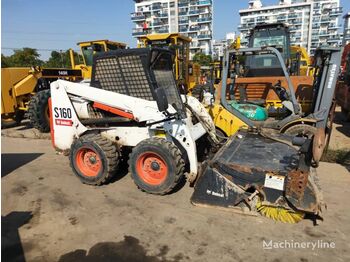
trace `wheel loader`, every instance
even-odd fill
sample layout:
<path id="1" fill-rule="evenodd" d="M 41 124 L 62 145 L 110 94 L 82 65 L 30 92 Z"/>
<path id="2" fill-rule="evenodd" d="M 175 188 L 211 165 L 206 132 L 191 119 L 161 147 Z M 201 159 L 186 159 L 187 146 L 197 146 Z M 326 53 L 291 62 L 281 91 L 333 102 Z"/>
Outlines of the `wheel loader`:
<path id="1" fill-rule="evenodd" d="M 195 186 L 191 201 L 194 205 L 213 206 L 230 209 L 253 215 L 261 214 L 285 222 L 299 222 L 305 214 L 319 215 L 323 202 L 312 167 L 317 165 L 323 148 L 326 113 L 319 113 L 318 134 L 312 139 L 304 137 L 295 138 L 287 135 L 266 133 L 253 125 L 247 130 L 242 130 L 223 142 L 217 137 L 213 121 L 203 105 L 194 97 L 181 95 L 178 89 L 173 72 L 174 53 L 169 50 L 154 48 L 139 48 L 113 51 L 95 55 L 92 70 L 92 77 L 90 85 L 59 80 L 51 83 L 51 98 L 49 102 L 51 115 L 51 135 L 54 148 L 68 155 L 73 172 L 83 183 L 96 186 L 106 183 L 114 176 L 124 152 L 130 149 L 129 162 L 129 172 L 136 186 L 147 193 L 162 195 L 172 192 L 185 176 Z M 323 71 L 322 78 L 326 86 L 334 87 L 339 66 L 333 63 L 331 73 Z M 325 111 L 329 110 L 329 101 L 320 100 L 319 106 Z M 226 101 L 226 96 L 222 94 L 222 104 L 227 110 L 231 110 Z"/>

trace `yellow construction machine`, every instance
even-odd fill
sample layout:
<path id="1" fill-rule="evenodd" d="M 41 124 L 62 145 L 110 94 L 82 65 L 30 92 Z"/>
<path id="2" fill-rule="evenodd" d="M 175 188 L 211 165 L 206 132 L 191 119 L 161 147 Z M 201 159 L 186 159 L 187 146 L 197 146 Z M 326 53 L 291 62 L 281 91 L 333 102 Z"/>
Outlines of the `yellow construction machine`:
<path id="1" fill-rule="evenodd" d="M 77 44 L 80 48 L 83 59 L 83 64 L 77 64 L 75 63 L 74 54 L 72 49 L 70 49 L 70 57 L 72 68 L 73 69 L 78 69 L 82 71 L 83 78 L 86 79 L 90 79 L 91 77 L 91 70 L 93 62 L 93 55 L 98 54 L 96 53 L 106 52 L 119 49 L 124 49 L 126 48 L 126 44 L 124 43 L 107 40 L 94 40 L 92 41 L 86 41 L 77 43 Z"/>
<path id="2" fill-rule="evenodd" d="M 16 68 L 1 68 L 1 112 L 2 126 L 5 127 L 11 125 L 18 124 L 24 117 L 26 112 L 33 126 L 42 132 L 49 132 L 48 98 L 50 97 L 49 87 L 51 82 L 59 79 L 63 79 L 71 81 L 80 81 L 83 79 L 90 79 L 91 75 L 92 59 L 94 54 L 122 48 L 123 49 L 127 46 L 122 43 L 105 40 L 96 40 L 77 43 L 80 47 L 83 58 L 83 64 L 75 64 L 73 51 L 70 49 L 70 54 L 72 69 L 64 68 L 44 68 L 36 66 L 32 67 Z"/>
<path id="3" fill-rule="evenodd" d="M 139 38 L 139 43 L 138 47 L 155 47 L 166 48 L 175 51 L 174 73 L 178 85 L 184 85 L 188 91 L 192 90 L 194 86 L 198 84 L 200 80 L 200 64 L 190 62 L 189 55 L 189 50 L 190 44 L 192 40 L 188 37 L 177 33 L 172 33 L 168 34 L 150 34 Z"/>

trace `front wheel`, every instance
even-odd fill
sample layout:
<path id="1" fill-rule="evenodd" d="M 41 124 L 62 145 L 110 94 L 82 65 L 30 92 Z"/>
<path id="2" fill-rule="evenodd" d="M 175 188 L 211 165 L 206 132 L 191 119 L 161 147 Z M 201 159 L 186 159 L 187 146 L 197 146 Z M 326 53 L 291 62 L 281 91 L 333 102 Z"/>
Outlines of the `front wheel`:
<path id="1" fill-rule="evenodd" d="M 143 191 L 153 194 L 163 195 L 171 192 L 180 181 L 184 173 L 185 163 L 182 157 L 181 152 L 173 143 L 161 138 L 151 138 L 143 141 L 133 148 L 129 158 L 129 171 L 136 185 Z"/>

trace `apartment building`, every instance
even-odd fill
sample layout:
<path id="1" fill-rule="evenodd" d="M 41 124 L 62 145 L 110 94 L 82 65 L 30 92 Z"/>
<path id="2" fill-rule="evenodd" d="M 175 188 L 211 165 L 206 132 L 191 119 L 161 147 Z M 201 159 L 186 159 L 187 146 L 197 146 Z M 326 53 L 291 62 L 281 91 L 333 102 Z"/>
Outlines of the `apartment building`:
<path id="1" fill-rule="evenodd" d="M 307 49 L 309 54 L 313 54 L 316 48 L 321 45 L 328 45 L 337 46 L 341 45 L 342 41 L 340 32 L 341 28 L 340 21 L 341 21 L 342 9 L 339 5 L 339 0 L 280 0 L 278 4 L 270 6 L 264 6 L 260 0 L 249 1 L 249 8 L 239 11 L 240 17 L 240 24 L 238 28 L 240 31 L 243 45 L 247 45 L 247 36 L 251 28 L 260 23 L 270 23 L 281 22 L 289 25 L 291 36 L 291 41 L 292 45 L 304 46 Z"/>
<path id="2" fill-rule="evenodd" d="M 131 18 L 135 25 L 133 29 L 132 35 L 136 38 L 149 34 L 176 33 L 180 33 L 191 38 L 192 42 L 190 46 L 191 59 L 195 53 L 200 52 L 207 54 L 212 54 L 213 16 L 213 0 L 134 0 L 135 4 L 135 12 L 131 14 Z"/>
<path id="3" fill-rule="evenodd" d="M 218 61 L 223 57 L 224 53 L 225 48 L 230 45 L 235 42 L 235 33 L 233 32 L 226 34 L 226 38 L 221 40 L 213 40 L 212 43 L 212 56 L 215 61 Z"/>
<path id="4" fill-rule="evenodd" d="M 350 12 L 348 13 L 343 17 L 344 19 L 344 28 L 343 43 L 344 45 L 350 43 Z"/>

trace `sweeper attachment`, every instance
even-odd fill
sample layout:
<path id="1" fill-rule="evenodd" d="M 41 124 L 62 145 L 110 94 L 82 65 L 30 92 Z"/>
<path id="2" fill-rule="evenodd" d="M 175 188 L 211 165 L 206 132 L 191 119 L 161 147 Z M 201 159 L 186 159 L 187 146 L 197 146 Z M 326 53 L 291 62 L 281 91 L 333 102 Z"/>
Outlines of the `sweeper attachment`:
<path id="1" fill-rule="evenodd" d="M 185 174 L 190 182 L 196 184 L 192 200 L 194 204 L 239 208 L 250 213 L 261 213 L 273 218 L 289 222 L 299 221 L 304 213 L 318 214 L 322 200 L 310 169 L 311 164 L 316 165 L 317 161 L 314 156 L 315 142 L 307 138 L 294 139 L 288 136 L 267 134 L 257 129 L 252 125 L 249 130 L 239 132 L 225 143 L 220 143 L 212 120 L 203 105 L 196 98 L 180 95 L 173 73 L 173 52 L 155 48 L 118 50 L 94 56 L 91 84 L 75 83 L 59 80 L 51 84 L 51 98 L 49 102 L 51 115 L 51 131 L 52 141 L 55 148 L 69 155 L 73 172 L 84 184 L 99 185 L 106 183 L 116 174 L 120 160 L 125 157 L 124 152 L 131 150 L 129 157 L 129 172 L 137 187 L 148 193 L 163 195 L 172 192 Z M 325 83 L 332 85 L 328 75 Z M 223 106 L 227 107 L 224 95 Z M 218 151 L 213 157 L 209 156 Z"/>

